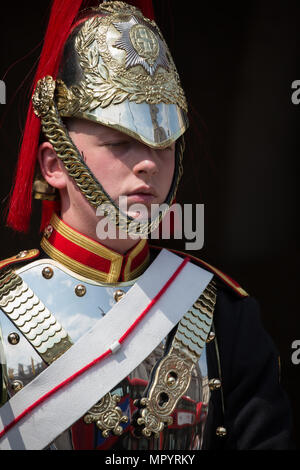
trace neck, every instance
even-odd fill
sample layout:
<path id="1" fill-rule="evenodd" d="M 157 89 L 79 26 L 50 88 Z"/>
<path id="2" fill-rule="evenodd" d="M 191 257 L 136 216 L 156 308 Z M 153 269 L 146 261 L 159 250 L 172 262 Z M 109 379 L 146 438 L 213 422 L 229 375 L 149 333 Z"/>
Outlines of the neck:
<path id="1" fill-rule="evenodd" d="M 62 208 L 60 217 L 62 221 L 63 221 L 70 226 L 75 230 L 88 237 L 100 243 L 106 247 L 117 252 L 121 254 L 125 254 L 135 246 L 141 240 L 136 238 L 130 238 L 128 234 L 126 239 L 122 239 L 122 235 L 121 238 L 118 230 L 116 230 L 116 237 L 112 238 L 108 237 L 98 237 L 97 232 L 97 226 L 101 219 L 101 218 L 95 216 L 95 213 L 91 214 L 89 210 L 81 214 L 80 217 L 74 217 L 72 211 Z"/>

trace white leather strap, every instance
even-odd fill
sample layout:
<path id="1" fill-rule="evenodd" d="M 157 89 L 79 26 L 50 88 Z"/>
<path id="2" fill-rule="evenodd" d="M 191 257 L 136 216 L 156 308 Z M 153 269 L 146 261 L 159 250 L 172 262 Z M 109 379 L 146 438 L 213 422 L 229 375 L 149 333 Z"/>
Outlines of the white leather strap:
<path id="1" fill-rule="evenodd" d="M 142 362 L 167 335 L 201 294 L 212 278 L 212 274 L 191 263 L 187 264 L 167 290 L 120 347 L 118 341 L 160 291 L 162 287 L 170 278 L 182 262 L 182 258 L 164 249 L 121 301 L 85 335 L 62 356 L 17 394 L 0 409 L 0 432 L 17 417 L 43 396 L 94 360 L 110 348 L 115 352 L 109 356 L 62 389 L 58 391 L 22 419 L 3 436 L 0 442 L 0 449 L 29 450 L 43 449 L 81 417 L 97 402 Z"/>

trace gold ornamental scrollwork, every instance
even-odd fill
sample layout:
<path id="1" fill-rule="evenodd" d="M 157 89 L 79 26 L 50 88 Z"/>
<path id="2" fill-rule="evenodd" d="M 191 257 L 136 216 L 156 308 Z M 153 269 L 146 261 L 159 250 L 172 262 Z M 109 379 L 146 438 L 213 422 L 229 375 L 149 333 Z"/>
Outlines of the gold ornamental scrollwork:
<path id="1" fill-rule="evenodd" d="M 141 401 L 141 405 L 146 407 L 141 409 L 140 416 L 137 420 L 137 424 L 143 427 L 142 434 L 146 437 L 151 437 L 152 433 L 158 439 L 159 433 L 167 426 L 171 425 L 173 421 L 171 414 L 174 410 L 178 401 L 188 389 L 190 383 L 192 370 L 194 366 L 193 361 L 179 350 L 172 347 L 170 352 L 160 364 L 158 373 L 156 375 L 148 398 Z"/>
<path id="2" fill-rule="evenodd" d="M 173 339 L 169 350 L 165 357 L 161 359 L 155 370 L 151 384 L 147 390 L 146 395 L 134 403 L 138 408 L 135 419 L 136 433 L 149 438 L 153 435 L 157 438 L 164 427 L 172 424 L 172 414 L 175 409 L 178 402 L 183 396 L 188 389 L 191 380 L 192 372 L 200 357 L 211 328 L 216 300 L 216 287 L 214 281 L 211 281 L 202 294 L 197 300 L 192 307 L 184 316 L 178 325 L 176 333 Z"/>
<path id="3" fill-rule="evenodd" d="M 104 108 L 112 104 L 119 104 L 126 100 L 138 103 L 159 104 L 157 103 L 176 104 L 187 112 L 187 102 L 180 83 L 179 77 L 167 46 L 155 24 L 143 17 L 141 13 L 133 15 L 130 9 L 126 15 L 116 11 L 105 17 L 96 16 L 86 21 L 78 33 L 75 40 L 75 46 L 84 78 L 79 83 L 68 88 L 62 80 L 57 80 L 57 97 L 58 109 L 61 115 L 67 117 L 93 110 L 100 106 Z M 137 32 L 137 28 L 147 36 L 144 40 L 146 44 L 152 41 L 152 46 L 146 55 L 142 52 L 146 49 L 139 44 L 134 32 Z M 108 40 L 112 27 L 122 36 L 111 45 Z M 122 50 L 126 57 L 112 54 L 112 48 Z M 157 64 L 152 66 L 156 58 Z M 141 67 L 133 67 L 137 65 Z"/>
<path id="4" fill-rule="evenodd" d="M 32 99 L 33 106 L 35 114 L 39 117 L 46 116 L 50 109 L 54 100 L 54 96 L 56 85 L 55 80 L 51 76 L 47 76 L 38 81 Z"/>
<path id="5" fill-rule="evenodd" d="M 128 422 L 128 417 L 124 415 L 120 407 L 117 406 L 120 400 L 119 396 L 108 393 L 94 406 L 92 407 L 84 417 L 84 422 L 87 424 L 95 423 L 96 425 L 102 432 L 103 437 L 106 438 L 112 433 L 118 436 L 122 435 L 123 429 L 119 424 Z"/>

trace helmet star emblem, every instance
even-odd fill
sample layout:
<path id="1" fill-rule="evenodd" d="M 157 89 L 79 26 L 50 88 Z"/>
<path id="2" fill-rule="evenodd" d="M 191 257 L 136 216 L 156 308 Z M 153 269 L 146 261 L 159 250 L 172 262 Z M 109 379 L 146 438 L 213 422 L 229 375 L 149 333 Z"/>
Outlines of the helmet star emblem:
<path id="1" fill-rule="evenodd" d="M 114 22 L 113 25 L 123 35 L 115 42 L 114 47 L 125 50 L 127 54 L 125 65 L 127 69 L 139 65 L 143 67 L 149 75 L 153 76 L 158 68 L 158 67 L 162 67 L 169 71 L 169 62 L 167 56 L 167 52 L 164 43 L 158 35 L 155 29 L 153 28 L 145 22 L 142 22 L 133 16 L 129 21 L 120 23 Z"/>

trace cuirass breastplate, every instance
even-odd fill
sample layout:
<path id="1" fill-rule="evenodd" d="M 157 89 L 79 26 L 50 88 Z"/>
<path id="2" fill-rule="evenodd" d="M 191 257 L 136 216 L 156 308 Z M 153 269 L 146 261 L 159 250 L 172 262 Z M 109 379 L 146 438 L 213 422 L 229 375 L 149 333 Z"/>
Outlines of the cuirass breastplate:
<path id="1" fill-rule="evenodd" d="M 132 420 L 135 409 L 134 400 L 141 397 L 148 383 L 152 368 L 164 354 L 164 342 L 162 342 L 145 360 L 110 392 L 111 396 L 118 395 L 120 400 L 118 404 L 128 421 L 122 424 L 123 432 L 121 436 L 117 436 L 112 433 L 107 437 L 103 436 L 96 419 L 88 425 L 83 417 L 51 444 L 50 449 L 67 449 L 90 450 L 95 449 L 158 450 L 174 450 L 201 449 L 209 401 L 209 390 L 207 372 L 206 349 L 204 349 L 197 367 L 193 369 L 191 381 L 188 390 L 179 401 L 172 415 L 173 423 L 161 432 L 159 438 L 135 438 Z M 36 302 L 22 306 L 22 300 L 16 304 L 20 308 L 28 308 L 28 321 L 26 325 L 27 335 L 32 325 L 32 338 L 41 340 L 37 344 L 41 343 L 45 350 L 51 351 L 52 343 L 58 341 L 56 333 L 46 326 L 43 331 L 43 322 L 38 325 L 38 300 L 45 306 L 68 334 L 73 343 L 81 337 L 100 319 L 107 313 L 110 309 L 132 286 L 135 282 L 113 284 L 102 284 L 80 277 L 53 260 L 44 259 L 34 262 L 18 270 L 17 273 L 30 288 L 37 298 Z M 2 361 L 5 364 L 8 398 L 35 378 L 47 365 L 38 352 L 22 333 L 22 326 L 18 329 L 13 321 L 0 310 L 0 318 L 3 342 Z M 18 314 L 17 308 L 14 319 Z M 110 420 L 109 414 L 105 419 Z"/>

